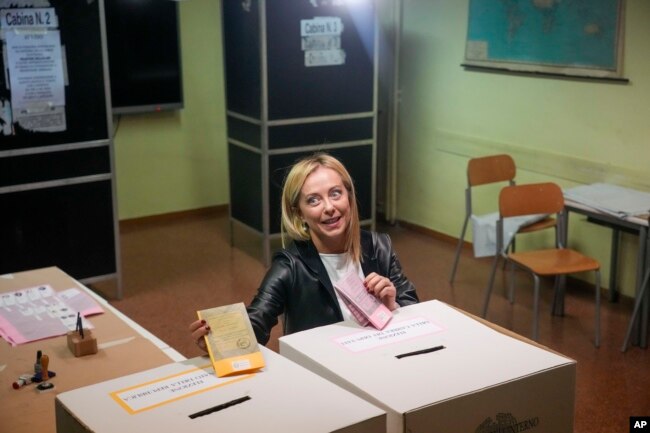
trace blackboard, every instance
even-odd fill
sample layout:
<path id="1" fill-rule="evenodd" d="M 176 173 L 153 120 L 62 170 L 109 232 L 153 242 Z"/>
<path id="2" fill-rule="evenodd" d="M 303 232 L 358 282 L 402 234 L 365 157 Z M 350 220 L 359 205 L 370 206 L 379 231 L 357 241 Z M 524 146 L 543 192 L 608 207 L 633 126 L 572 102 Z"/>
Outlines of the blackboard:
<path id="1" fill-rule="evenodd" d="M 181 109 L 183 105 L 182 73 L 178 10 L 178 3 L 170 0 L 105 0 L 107 42 L 111 87 L 111 102 L 113 114 L 121 114 L 151 112 Z"/>

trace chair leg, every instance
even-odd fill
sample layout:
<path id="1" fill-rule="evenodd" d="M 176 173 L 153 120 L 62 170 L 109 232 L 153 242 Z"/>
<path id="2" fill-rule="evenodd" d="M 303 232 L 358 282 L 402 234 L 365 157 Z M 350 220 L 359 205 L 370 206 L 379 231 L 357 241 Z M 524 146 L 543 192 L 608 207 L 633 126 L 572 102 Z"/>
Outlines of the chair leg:
<path id="1" fill-rule="evenodd" d="M 458 242 L 456 249 L 454 261 L 453 263 L 450 277 L 449 282 L 453 285 L 454 280 L 456 271 L 460 256 L 467 228 L 470 215 L 466 215 Z"/>
<path id="2" fill-rule="evenodd" d="M 489 280 L 488 285 L 485 291 L 484 298 L 484 302 L 482 312 L 482 317 L 485 318 L 487 313 L 487 310 L 491 294 L 493 287 L 496 270 L 500 254 L 496 253 L 494 257 L 493 263 Z"/>
<path id="3" fill-rule="evenodd" d="M 539 335 L 539 309 L 540 287 L 540 278 L 535 274 L 533 274 L 534 282 L 534 288 L 533 311 L 533 340 L 538 341 Z"/>
<path id="4" fill-rule="evenodd" d="M 563 316 L 564 313 L 560 307 L 563 304 L 561 291 L 561 287 L 562 275 L 556 275 L 554 279 L 554 295 L 551 312 L 551 315 L 558 316 Z"/>
<path id="5" fill-rule="evenodd" d="M 600 348 L 600 312 L 601 290 L 601 278 L 600 271 L 596 269 L 596 281 L 595 288 L 596 292 L 595 297 L 595 347 Z"/>
<path id="6" fill-rule="evenodd" d="M 506 261 L 509 262 L 510 269 L 509 296 L 509 300 L 511 304 L 513 304 L 515 300 L 515 269 L 514 262 L 507 260 Z"/>
<path id="7" fill-rule="evenodd" d="M 513 237 L 510 244 L 505 248 L 504 254 L 507 255 L 509 251 L 513 253 L 514 253 L 516 249 L 515 244 L 515 238 L 513 235 Z M 503 264 L 502 270 L 505 270 L 508 263 L 508 261 L 504 261 Z"/>
<path id="8" fill-rule="evenodd" d="M 631 315 L 623 345 L 620 351 L 624 352 L 627 350 L 634 325 L 646 292 L 650 278 L 650 269 L 648 269 L 645 274 L 644 278 L 642 282 L 640 290 L 636 297 L 635 303 L 632 315 Z"/>
<path id="9" fill-rule="evenodd" d="M 555 295 L 553 303 L 553 315 L 562 317 L 564 314 L 564 303 L 566 283 L 566 275 L 560 275 L 556 277 L 559 281 L 558 285 L 555 289 Z"/>

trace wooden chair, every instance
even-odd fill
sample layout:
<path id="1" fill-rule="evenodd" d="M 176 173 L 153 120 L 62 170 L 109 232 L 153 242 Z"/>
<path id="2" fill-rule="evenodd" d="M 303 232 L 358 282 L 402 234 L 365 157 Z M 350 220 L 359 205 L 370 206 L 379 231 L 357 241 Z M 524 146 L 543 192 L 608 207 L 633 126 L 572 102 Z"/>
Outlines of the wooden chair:
<path id="1" fill-rule="evenodd" d="M 478 186 L 502 182 L 508 182 L 509 185 L 515 185 L 515 181 L 516 169 L 514 161 L 509 155 L 503 154 L 470 159 L 467 170 L 468 185 L 465 190 L 465 205 L 466 211 L 461 233 L 459 237 L 454 260 L 449 281 L 453 284 L 463 245 L 469 220 L 473 213 L 472 204 L 472 188 Z M 517 233 L 522 233 L 531 232 L 548 228 L 555 227 L 555 220 L 550 217 L 525 226 L 520 229 Z"/>
<path id="2" fill-rule="evenodd" d="M 497 237 L 498 251 L 503 251 L 502 241 L 503 219 L 508 217 L 544 213 L 557 215 L 556 248 L 519 252 L 504 252 L 495 256 L 495 261 L 485 293 L 482 315 L 485 318 L 494 281 L 496 263 L 501 255 L 511 264 L 512 275 L 510 279 L 511 288 L 514 288 L 514 268 L 513 264 L 530 272 L 534 279 L 533 318 L 533 339 L 537 340 L 539 336 L 538 324 L 539 314 L 540 284 L 540 277 L 547 276 L 556 276 L 556 292 L 558 288 L 558 277 L 581 272 L 594 271 L 596 276 L 595 293 L 595 346 L 599 348 L 600 342 L 600 266 L 599 262 L 574 250 L 566 248 L 561 241 L 562 225 L 566 222 L 564 206 L 564 198 L 561 189 L 554 182 L 513 186 L 504 187 L 499 196 L 499 211 L 500 215 L 497 225 Z"/>
<path id="3" fill-rule="evenodd" d="M 646 264 L 646 268 L 642 282 L 638 292 L 635 296 L 635 302 L 632 315 L 631 315 L 621 352 L 625 352 L 628 348 L 631 336 L 633 331 L 645 297 L 650 285 L 650 265 Z M 650 260 L 650 243 L 646 243 L 646 261 Z M 649 227 L 650 229 L 650 214 L 648 218 Z"/>

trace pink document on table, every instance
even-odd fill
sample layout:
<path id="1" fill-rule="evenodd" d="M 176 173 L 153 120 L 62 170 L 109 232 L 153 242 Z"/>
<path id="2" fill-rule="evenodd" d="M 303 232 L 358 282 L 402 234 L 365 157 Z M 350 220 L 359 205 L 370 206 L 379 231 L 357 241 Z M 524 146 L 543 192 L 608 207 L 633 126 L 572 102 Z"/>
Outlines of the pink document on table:
<path id="1" fill-rule="evenodd" d="M 66 290 L 62 292 L 55 292 L 50 285 L 42 285 L 0 294 L 0 336 L 13 345 L 21 344 L 42 339 L 66 334 L 69 331 L 75 330 L 77 321 L 77 312 L 80 312 L 82 316 L 103 313 L 103 309 L 87 294 L 75 288 Z M 83 324 L 84 328 L 92 328 L 91 324 L 84 320 Z"/>

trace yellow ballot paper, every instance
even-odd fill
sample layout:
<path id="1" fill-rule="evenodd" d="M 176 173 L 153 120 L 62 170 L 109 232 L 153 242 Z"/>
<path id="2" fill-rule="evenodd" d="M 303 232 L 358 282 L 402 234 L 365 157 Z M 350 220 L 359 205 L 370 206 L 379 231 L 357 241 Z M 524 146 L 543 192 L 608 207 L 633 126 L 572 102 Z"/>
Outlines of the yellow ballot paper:
<path id="1" fill-rule="evenodd" d="M 264 360 L 257 343 L 255 335 L 243 303 L 239 303 L 230 305 L 201 310 L 197 311 L 198 317 L 206 321 L 210 328 L 210 332 L 205 336 L 207 348 L 217 376 L 222 377 L 242 373 L 249 373 L 265 366 Z"/>

